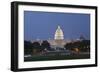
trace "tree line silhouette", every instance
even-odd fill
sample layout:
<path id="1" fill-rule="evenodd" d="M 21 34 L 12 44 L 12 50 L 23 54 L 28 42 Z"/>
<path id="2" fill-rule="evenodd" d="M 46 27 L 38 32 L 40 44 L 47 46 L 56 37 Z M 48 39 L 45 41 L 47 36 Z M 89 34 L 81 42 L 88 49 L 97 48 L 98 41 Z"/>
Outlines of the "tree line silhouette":
<path id="1" fill-rule="evenodd" d="M 45 49 L 50 50 L 51 48 L 51 47 L 50 43 L 46 40 L 44 40 L 41 44 L 37 41 L 33 42 L 33 43 L 29 41 L 24 41 L 24 53 L 25 55 L 29 54 L 33 55 L 31 54 L 37 54 L 43 52 L 41 51 L 45 51 Z M 76 51 L 77 50 L 81 52 L 90 52 L 90 40 L 81 40 L 83 41 L 79 41 L 67 43 L 64 45 L 64 48 L 67 50 Z"/>
<path id="2" fill-rule="evenodd" d="M 29 41 L 24 41 L 24 54 L 32 54 L 35 53 L 33 54 L 39 53 L 44 50 L 47 49 L 49 50 L 51 47 L 50 48 L 50 43 L 49 42 L 45 40 L 46 41 L 43 41 L 40 45 L 40 43 L 36 41 L 32 43 Z"/>
<path id="3" fill-rule="evenodd" d="M 67 42 L 64 46 L 65 48 L 71 50 L 71 51 L 75 51 L 77 49 L 81 52 L 90 52 L 90 40 L 81 40 L 83 41 L 79 41 L 68 43 Z"/>

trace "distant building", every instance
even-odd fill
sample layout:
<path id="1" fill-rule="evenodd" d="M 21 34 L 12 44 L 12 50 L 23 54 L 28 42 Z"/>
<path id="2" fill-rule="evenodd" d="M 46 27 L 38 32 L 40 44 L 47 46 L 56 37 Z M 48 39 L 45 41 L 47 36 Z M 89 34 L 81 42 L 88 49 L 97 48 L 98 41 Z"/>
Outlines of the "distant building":
<path id="1" fill-rule="evenodd" d="M 82 35 L 80 35 L 78 39 L 75 40 L 77 41 L 81 41 L 86 40 L 84 36 Z"/>
<path id="2" fill-rule="evenodd" d="M 82 40 L 86 40 L 84 36 L 82 35 L 80 35 L 79 39 Z"/>

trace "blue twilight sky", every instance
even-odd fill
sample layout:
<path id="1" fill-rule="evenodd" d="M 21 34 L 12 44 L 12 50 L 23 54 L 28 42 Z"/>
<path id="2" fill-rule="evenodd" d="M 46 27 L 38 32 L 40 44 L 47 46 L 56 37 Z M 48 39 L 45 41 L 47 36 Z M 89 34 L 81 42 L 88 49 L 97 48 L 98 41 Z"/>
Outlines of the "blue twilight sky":
<path id="1" fill-rule="evenodd" d="M 34 40 L 39 39 L 46 40 L 50 38 L 50 39 L 54 39 L 54 35 L 58 25 L 60 26 L 64 33 L 64 38 L 67 39 L 75 39 L 79 38 L 80 35 L 83 35 L 86 39 L 90 39 L 90 15 L 88 14 L 71 13 L 66 13 L 50 12 L 44 12 L 28 11 L 24 11 L 24 40 Z"/>

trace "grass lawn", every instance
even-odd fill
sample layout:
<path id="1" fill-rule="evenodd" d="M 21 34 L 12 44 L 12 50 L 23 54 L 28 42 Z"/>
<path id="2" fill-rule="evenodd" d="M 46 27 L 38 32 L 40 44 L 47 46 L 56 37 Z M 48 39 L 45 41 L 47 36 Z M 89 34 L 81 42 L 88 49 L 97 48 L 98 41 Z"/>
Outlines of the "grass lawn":
<path id="1" fill-rule="evenodd" d="M 57 60 L 66 60 L 79 59 L 89 59 L 90 57 L 90 55 L 88 54 L 83 54 L 79 55 L 64 55 L 60 56 L 62 55 L 49 56 L 39 56 L 41 55 L 37 56 L 28 57 L 26 58 L 25 56 L 24 60 L 25 62 L 34 61 L 44 61 Z"/>

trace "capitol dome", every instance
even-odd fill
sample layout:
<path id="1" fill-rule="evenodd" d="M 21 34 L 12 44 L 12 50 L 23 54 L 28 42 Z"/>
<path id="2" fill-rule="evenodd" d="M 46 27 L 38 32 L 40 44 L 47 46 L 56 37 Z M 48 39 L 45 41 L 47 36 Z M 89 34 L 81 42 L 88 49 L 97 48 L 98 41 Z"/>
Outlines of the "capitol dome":
<path id="1" fill-rule="evenodd" d="M 62 29 L 61 30 L 60 26 L 58 26 L 57 30 L 56 30 L 54 39 L 57 40 L 63 40 L 64 39 L 64 35 Z"/>

